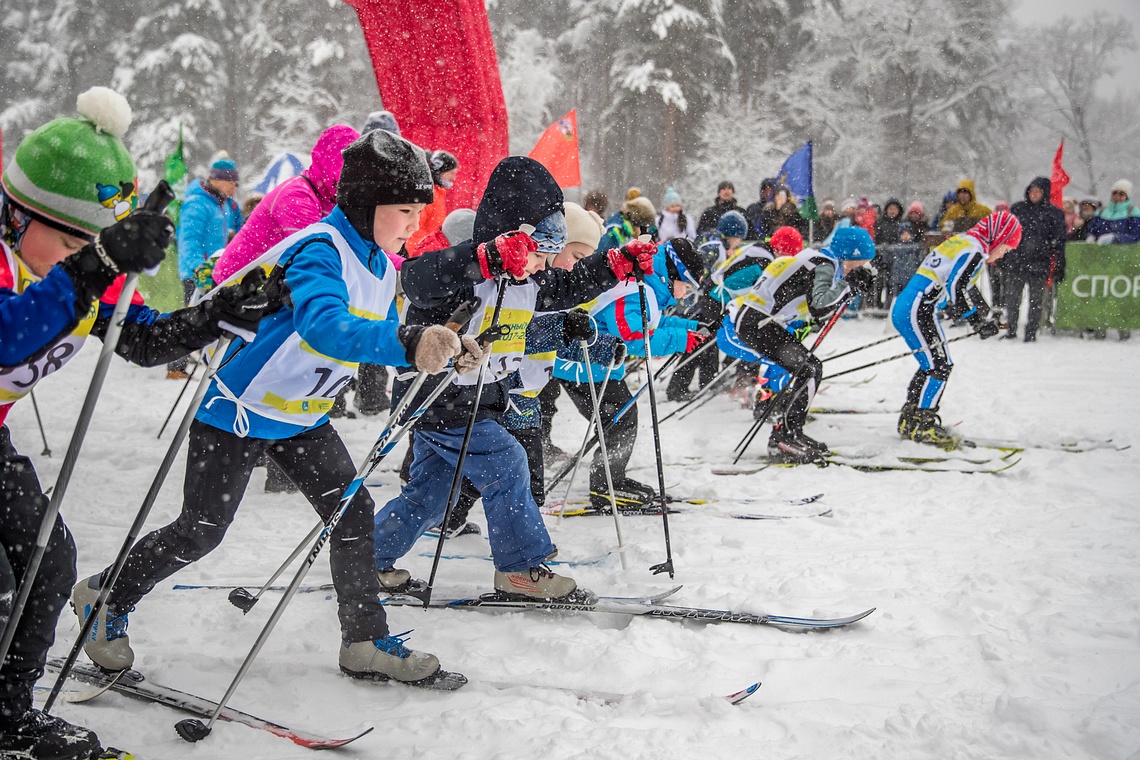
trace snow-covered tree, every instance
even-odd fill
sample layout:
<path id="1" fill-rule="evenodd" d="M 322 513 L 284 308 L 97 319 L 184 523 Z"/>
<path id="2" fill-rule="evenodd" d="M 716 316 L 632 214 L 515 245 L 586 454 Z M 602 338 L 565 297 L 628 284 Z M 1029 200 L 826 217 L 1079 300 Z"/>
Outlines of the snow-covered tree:
<path id="1" fill-rule="evenodd" d="M 1069 136 L 1070 160 L 1079 167 L 1090 192 L 1095 195 L 1099 183 L 1106 179 L 1097 171 L 1097 151 L 1098 133 L 1103 133 L 1104 127 L 1092 114 L 1098 107 L 1098 85 L 1118 71 L 1120 53 L 1136 49 L 1134 31 L 1127 19 L 1102 12 L 1096 12 L 1078 19 L 1066 17 L 1049 26 L 1027 29 L 1017 54 L 1025 63 L 1023 76 L 1029 87 L 1025 103 L 1031 113 L 1050 129 Z"/>

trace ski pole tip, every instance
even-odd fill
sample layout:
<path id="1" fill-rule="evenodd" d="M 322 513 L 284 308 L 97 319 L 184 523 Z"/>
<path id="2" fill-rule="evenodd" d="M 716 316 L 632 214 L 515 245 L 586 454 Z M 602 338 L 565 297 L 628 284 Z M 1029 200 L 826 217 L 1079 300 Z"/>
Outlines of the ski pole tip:
<path id="1" fill-rule="evenodd" d="M 188 742 L 194 743 L 200 741 L 210 735 L 212 729 L 200 720 L 195 718 L 189 718 L 180 721 L 175 724 L 175 730 L 181 738 Z"/>

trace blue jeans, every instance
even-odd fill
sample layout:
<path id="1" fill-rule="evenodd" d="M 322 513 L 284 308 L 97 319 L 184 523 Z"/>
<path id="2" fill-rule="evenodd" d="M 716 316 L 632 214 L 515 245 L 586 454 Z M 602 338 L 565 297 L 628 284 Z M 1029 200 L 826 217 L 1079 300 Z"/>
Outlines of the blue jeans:
<path id="1" fill-rule="evenodd" d="M 488 526 L 488 535 L 495 566 L 499 571 L 514 572 L 538 566 L 555 549 L 530 491 L 530 477 L 525 451 L 515 438 L 499 424 L 491 420 L 481 420 L 475 424 L 462 473 L 482 495 Z M 377 569 L 383 570 L 393 566 L 425 531 L 438 525 L 443 519 L 464 433 L 463 428 L 443 431 L 416 430 L 413 446 L 414 459 L 410 469 L 410 479 L 399 494 L 375 514 L 374 538 Z"/>

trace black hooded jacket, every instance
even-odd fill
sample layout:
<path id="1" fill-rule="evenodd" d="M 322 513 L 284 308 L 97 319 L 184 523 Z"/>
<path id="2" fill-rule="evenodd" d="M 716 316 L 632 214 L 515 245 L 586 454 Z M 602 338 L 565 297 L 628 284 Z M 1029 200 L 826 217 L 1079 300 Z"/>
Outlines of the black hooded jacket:
<path id="1" fill-rule="evenodd" d="M 875 245 L 895 244 L 900 242 L 900 233 L 899 228 L 902 222 L 905 221 L 904 210 L 900 201 L 896 198 L 889 198 L 883 206 L 883 213 L 878 216 L 875 223 Z M 892 205 L 898 209 L 898 215 L 892 219 L 888 217 L 887 212 Z"/>
<path id="2" fill-rule="evenodd" d="M 474 287 L 484 281 L 477 258 L 477 246 L 525 224 L 534 225 L 563 208 L 563 193 L 547 169 L 529 157 L 512 156 L 502 160 L 492 173 L 476 214 L 472 241 L 439 251 L 429 252 L 405 262 L 401 270 L 401 278 L 408 305 L 404 321 L 410 325 L 443 324 L 460 305 L 474 298 Z M 548 267 L 529 278 L 539 286 L 536 312 L 565 311 L 595 298 L 619 283 L 609 266 L 606 251 L 580 260 L 570 272 Z M 475 392 L 474 386 L 451 385 L 422 417 L 418 427 L 437 430 L 461 428 L 467 425 Z M 507 394 L 501 383 L 486 383 L 480 402 L 479 419 L 495 418 L 506 410 Z M 415 408 L 436 386 L 430 379 L 410 408 Z M 406 387 L 393 389 L 397 398 Z"/>
<path id="3" fill-rule="evenodd" d="M 1022 238 L 1019 246 L 1005 255 L 1002 264 L 1003 268 L 1025 274 L 1044 275 L 1048 273 L 1051 261 L 1056 257 L 1058 267 L 1064 269 L 1064 243 L 1066 236 L 1066 225 L 1063 211 L 1050 203 L 1051 181 L 1044 177 L 1037 177 L 1026 187 L 1025 200 L 1012 205 L 1011 211 L 1022 224 Z M 1029 189 L 1036 186 L 1042 190 L 1043 198 L 1038 204 L 1029 201 Z"/>

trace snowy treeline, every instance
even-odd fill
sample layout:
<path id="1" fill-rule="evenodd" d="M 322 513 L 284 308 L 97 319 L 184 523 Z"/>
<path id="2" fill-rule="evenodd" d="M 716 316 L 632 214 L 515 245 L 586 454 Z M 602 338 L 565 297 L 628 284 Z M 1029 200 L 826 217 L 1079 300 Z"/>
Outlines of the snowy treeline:
<path id="1" fill-rule="evenodd" d="M 1073 180 L 1071 192 L 1103 192 L 1110 181 L 1140 169 L 1140 106 L 1134 97 L 1100 94 L 1097 85 L 1114 72 L 1116 53 L 1135 46 L 1135 31 L 1122 19 L 1096 14 L 1046 27 L 1018 27 L 1004 0 L 544 0 L 487 0 L 510 115 L 512 151 L 525 154 L 548 123 L 577 107 L 586 185 L 618 193 L 637 183 L 656 200 L 667 183 L 679 186 L 692 209 L 708 201 L 719 179 L 733 179 L 744 202 L 753 201 L 759 179 L 773 174 L 786 156 L 809 138 L 815 141 L 817 195 L 938 197 L 963 175 L 976 177 L 983 197 L 1019 197 L 1026 178 L 1044 172 L 1062 134 L 1067 138 L 1066 166 Z M 250 177 L 282 149 L 306 151 L 322 128 L 339 120 L 357 126 L 380 101 L 355 12 L 341 0 L 6 0 L 0 31 L 0 123 L 9 151 L 28 130 L 52 117 L 71 113 L 76 94 L 93 84 L 111 84 L 128 96 L 137 115 L 127 141 L 148 181 L 175 145 L 179 123 L 184 123 L 187 163 L 199 171 L 218 148 L 233 153 Z"/>
<path id="2" fill-rule="evenodd" d="M 164 160 L 177 143 L 179 124 L 183 124 L 187 165 L 199 175 L 215 150 L 229 150 L 249 177 L 264 168 L 270 156 L 288 148 L 306 153 L 322 129 L 341 120 L 360 129 L 368 112 L 380 104 L 374 76 L 354 9 L 337 0 L 7 0 L 0 29 L 0 122 L 8 153 L 30 129 L 58 115 L 73 115 L 76 94 L 93 85 L 111 85 L 128 97 L 136 117 L 126 141 L 144 177 L 158 177 Z"/>
<path id="3" fill-rule="evenodd" d="M 1140 167 L 1140 107 L 1134 98 L 1097 96 L 1097 83 L 1114 72 L 1115 54 L 1135 46 L 1135 32 L 1125 20 L 1099 13 L 1045 27 L 1018 27 L 1005 0 L 551 0 L 537 5 L 527 0 L 496 0 L 489 4 L 512 122 L 512 149 L 526 152 L 546 124 L 577 106 L 586 184 L 617 192 L 637 183 L 656 200 L 665 184 L 678 184 L 692 209 L 710 201 L 718 180 L 732 178 L 744 203 L 755 200 L 760 178 L 773 175 L 785 158 L 809 138 L 816 142 L 816 195 L 938 198 L 963 176 L 974 176 L 983 195 L 1019 199 L 1026 178 L 1047 172 L 1060 136 L 1067 136 L 1066 166 L 1073 180 L 1072 191 L 1101 193 L 1111 181 Z"/>

